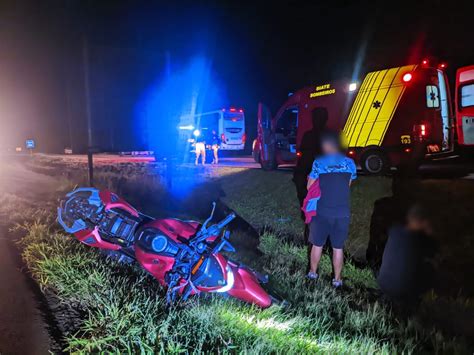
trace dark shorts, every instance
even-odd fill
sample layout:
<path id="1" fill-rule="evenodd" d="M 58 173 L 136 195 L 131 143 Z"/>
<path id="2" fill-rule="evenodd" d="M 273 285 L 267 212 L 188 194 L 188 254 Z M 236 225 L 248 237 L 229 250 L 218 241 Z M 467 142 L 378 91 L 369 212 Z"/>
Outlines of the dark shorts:
<path id="1" fill-rule="evenodd" d="M 348 236 L 350 220 L 350 217 L 329 217 L 317 215 L 312 218 L 309 229 L 309 240 L 311 244 L 320 247 L 324 246 L 329 236 L 332 248 L 339 249 L 343 249 L 346 240 Z"/>

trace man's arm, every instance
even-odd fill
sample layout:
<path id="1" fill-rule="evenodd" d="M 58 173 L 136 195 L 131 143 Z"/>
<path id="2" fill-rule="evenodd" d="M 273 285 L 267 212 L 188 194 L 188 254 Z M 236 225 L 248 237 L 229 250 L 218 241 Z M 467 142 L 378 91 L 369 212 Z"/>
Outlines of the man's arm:
<path id="1" fill-rule="evenodd" d="M 351 177 L 349 181 L 349 186 L 351 186 L 353 180 L 357 179 L 357 169 L 354 161 L 350 158 L 348 158 L 349 160 L 348 168 L 349 166 L 349 172 L 351 173 Z"/>
<path id="2" fill-rule="evenodd" d="M 309 189 L 314 182 L 319 178 L 319 166 L 317 161 L 316 159 L 313 163 L 312 170 L 308 176 L 307 188 L 309 191 Z"/>

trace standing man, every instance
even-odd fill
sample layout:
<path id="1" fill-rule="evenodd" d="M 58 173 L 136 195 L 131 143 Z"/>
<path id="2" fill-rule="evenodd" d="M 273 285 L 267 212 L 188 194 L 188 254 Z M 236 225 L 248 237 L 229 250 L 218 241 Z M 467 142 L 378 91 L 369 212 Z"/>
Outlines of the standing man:
<path id="1" fill-rule="evenodd" d="M 213 151 L 213 159 L 212 164 L 218 164 L 218 151 L 220 147 L 220 140 L 218 135 L 216 131 L 214 130 L 212 130 L 211 141 L 211 147 Z"/>
<path id="2" fill-rule="evenodd" d="M 328 113 L 326 108 L 317 107 L 311 112 L 312 118 L 312 129 L 304 133 L 299 149 L 302 155 L 297 159 L 296 166 L 294 170 L 293 181 L 295 185 L 299 202 L 301 207 L 307 194 L 307 177 L 311 170 L 315 158 L 321 154 L 321 145 L 320 138 L 328 119 Z"/>
<path id="3" fill-rule="evenodd" d="M 312 170 L 308 177 L 308 191 L 318 178 L 321 194 L 317 207 L 317 215 L 311 219 L 309 230 L 309 240 L 312 245 L 310 264 L 310 270 L 307 277 L 313 280 L 317 280 L 319 275 L 317 271 L 321 256 L 323 247 L 329 237 L 333 252 L 332 259 L 334 274 L 332 282 L 333 287 L 338 288 L 343 285 L 341 274 L 343 266 L 343 252 L 344 244 L 348 236 L 350 220 L 350 187 L 352 180 L 357 179 L 355 162 L 343 154 L 338 133 L 324 132 L 321 137 L 322 156 L 314 160 Z"/>
<path id="4" fill-rule="evenodd" d="M 200 156 L 202 160 L 202 165 L 205 165 L 206 159 L 206 151 L 205 140 L 201 132 L 197 131 L 195 135 L 196 137 L 195 149 L 196 155 L 195 165 L 198 165 L 199 161 Z"/>

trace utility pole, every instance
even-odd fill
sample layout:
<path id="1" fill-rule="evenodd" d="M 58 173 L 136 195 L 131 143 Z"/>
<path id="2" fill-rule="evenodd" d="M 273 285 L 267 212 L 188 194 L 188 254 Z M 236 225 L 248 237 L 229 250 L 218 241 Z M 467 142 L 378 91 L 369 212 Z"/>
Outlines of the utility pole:
<path id="1" fill-rule="evenodd" d="M 74 152 L 73 144 L 72 131 L 72 120 L 71 99 L 71 95 L 70 82 L 69 78 L 66 73 L 67 78 L 66 79 L 66 113 L 68 124 L 69 145 L 69 148 Z"/>
<path id="2" fill-rule="evenodd" d="M 87 121 L 88 141 L 88 145 L 87 154 L 88 158 L 89 178 L 89 185 L 93 187 L 93 168 L 92 135 L 92 130 L 90 96 L 89 71 L 89 59 L 88 44 L 87 37 L 83 34 L 83 63 L 84 85 L 85 107 Z"/>
<path id="3" fill-rule="evenodd" d="M 174 173 L 174 164 L 175 156 L 174 152 L 175 146 L 174 144 L 171 150 L 169 147 L 165 149 L 166 155 L 165 160 L 166 158 L 166 177 L 168 189 L 171 190 L 173 185 L 172 181 Z M 166 80 L 169 81 L 171 76 L 171 55 L 168 49 L 165 53 L 165 70 Z M 169 116 L 169 110 L 167 110 L 168 114 L 165 116 Z"/>
<path id="4" fill-rule="evenodd" d="M 88 138 L 88 148 L 92 148 L 92 140 L 91 119 L 91 115 L 90 94 L 89 71 L 89 59 L 88 42 L 86 37 L 84 34 L 83 39 L 83 63 L 84 85 L 85 105 L 87 122 Z"/>

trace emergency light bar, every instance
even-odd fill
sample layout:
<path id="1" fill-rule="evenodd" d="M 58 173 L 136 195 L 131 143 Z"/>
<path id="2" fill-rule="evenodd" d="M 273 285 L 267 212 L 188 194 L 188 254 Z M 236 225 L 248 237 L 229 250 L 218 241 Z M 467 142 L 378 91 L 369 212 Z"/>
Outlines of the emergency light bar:
<path id="1" fill-rule="evenodd" d="M 233 112 L 237 112 L 242 113 L 245 111 L 241 108 L 239 109 L 237 109 L 233 107 L 232 107 L 228 109 L 230 110 L 228 111 Z M 224 112 L 227 110 L 224 108 L 222 108 L 222 111 Z"/>
<path id="2" fill-rule="evenodd" d="M 186 125 L 184 126 L 179 126 L 178 128 L 181 130 L 193 130 L 195 127 L 192 125 Z"/>

